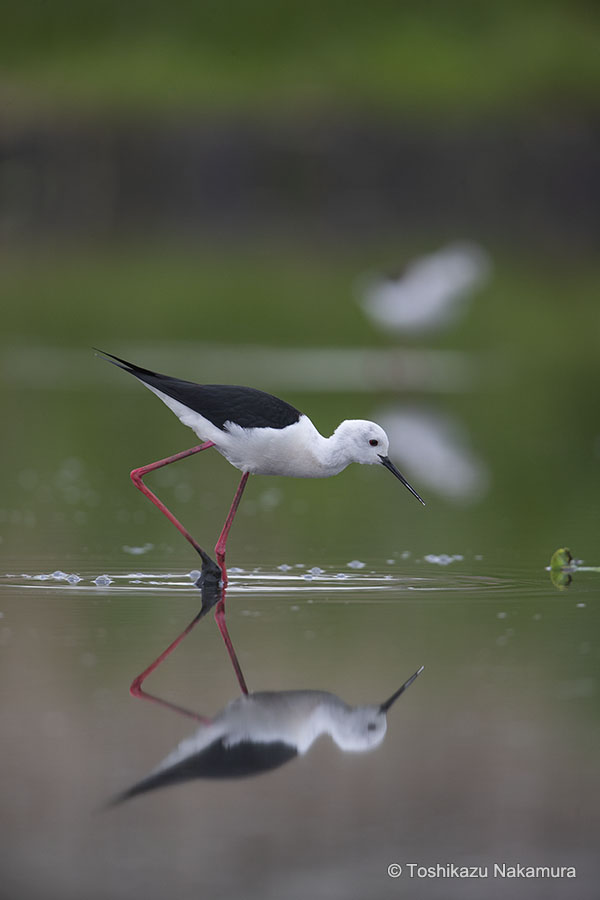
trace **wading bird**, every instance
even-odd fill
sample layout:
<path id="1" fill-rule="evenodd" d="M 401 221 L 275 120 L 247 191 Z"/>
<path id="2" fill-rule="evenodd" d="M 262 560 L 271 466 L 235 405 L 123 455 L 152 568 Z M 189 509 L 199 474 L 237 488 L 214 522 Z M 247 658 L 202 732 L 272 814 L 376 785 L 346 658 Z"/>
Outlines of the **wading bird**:
<path id="1" fill-rule="evenodd" d="M 303 478 L 324 478 L 338 474 L 351 463 L 382 465 L 395 475 L 424 506 L 424 501 L 398 470 L 388 456 L 389 442 L 385 431 L 376 423 L 364 420 L 344 420 L 329 438 L 322 436 L 307 416 L 283 400 L 257 389 L 242 386 L 197 384 L 147 370 L 103 351 L 98 351 L 110 362 L 133 375 L 154 393 L 203 441 L 200 445 L 132 471 L 131 477 L 134 483 L 169 519 L 200 553 L 199 546 L 167 508 L 143 483 L 144 476 L 150 472 L 191 455 L 213 447 L 243 474 L 215 549 L 216 557 L 226 583 L 225 552 L 228 535 L 250 474 L 287 476 Z"/>

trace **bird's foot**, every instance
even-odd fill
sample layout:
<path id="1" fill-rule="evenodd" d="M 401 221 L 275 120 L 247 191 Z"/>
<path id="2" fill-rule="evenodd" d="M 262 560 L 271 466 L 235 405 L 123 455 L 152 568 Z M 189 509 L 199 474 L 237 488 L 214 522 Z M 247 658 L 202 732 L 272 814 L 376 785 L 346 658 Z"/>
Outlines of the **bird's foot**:
<path id="1" fill-rule="evenodd" d="M 222 587 L 226 589 L 228 581 L 226 565 L 225 564 L 225 554 L 221 552 L 217 548 L 216 553 L 217 561 L 217 565 L 221 573 L 221 577 Z"/>

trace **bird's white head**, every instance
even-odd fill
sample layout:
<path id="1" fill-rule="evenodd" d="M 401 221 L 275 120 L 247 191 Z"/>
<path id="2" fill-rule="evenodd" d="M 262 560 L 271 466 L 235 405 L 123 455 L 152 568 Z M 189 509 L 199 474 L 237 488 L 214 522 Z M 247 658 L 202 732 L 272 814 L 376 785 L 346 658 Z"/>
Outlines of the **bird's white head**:
<path id="1" fill-rule="evenodd" d="M 389 447 L 389 440 L 385 431 L 376 423 L 366 420 L 345 420 L 338 427 L 332 437 L 337 446 L 338 453 L 344 457 L 344 463 L 356 462 L 363 464 L 379 464 L 384 466 L 396 476 L 424 506 L 423 500 L 390 460 L 388 455 Z"/>
<path id="2" fill-rule="evenodd" d="M 396 701 L 424 670 L 423 665 L 409 678 L 386 700 L 378 706 L 345 707 L 341 715 L 339 713 L 332 722 L 335 726 L 328 729 L 340 748 L 347 751 L 364 751 L 378 746 L 384 738 L 387 728 L 387 714 Z"/>
<path id="3" fill-rule="evenodd" d="M 338 747 L 347 752 L 363 752 L 377 747 L 384 739 L 387 729 L 387 723 L 386 714 L 380 708 L 373 706 L 364 706 L 349 709 L 343 719 L 336 723 L 336 727 L 330 732 Z"/>
<path id="4" fill-rule="evenodd" d="M 387 457 L 389 449 L 389 440 L 383 428 L 375 423 L 367 420 L 344 420 L 334 432 L 334 437 L 339 445 L 339 449 L 345 453 L 350 461 L 365 464 L 381 464 L 381 456 Z"/>

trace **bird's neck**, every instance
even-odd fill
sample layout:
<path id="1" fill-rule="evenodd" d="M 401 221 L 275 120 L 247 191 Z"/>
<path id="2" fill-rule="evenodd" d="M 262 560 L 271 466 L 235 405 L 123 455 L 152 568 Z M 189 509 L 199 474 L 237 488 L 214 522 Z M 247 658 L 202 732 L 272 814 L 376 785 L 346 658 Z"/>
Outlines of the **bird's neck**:
<path id="1" fill-rule="evenodd" d="M 315 448 L 322 464 L 327 467 L 332 475 L 340 472 L 348 466 L 353 461 L 348 452 L 347 446 L 340 440 L 340 436 L 337 431 L 327 438 L 320 435 L 321 440 Z"/>
<path id="2" fill-rule="evenodd" d="M 340 735 L 344 734 L 348 726 L 349 719 L 352 711 L 350 707 L 335 695 L 328 694 L 326 701 L 322 703 L 315 709 L 313 717 L 313 726 L 316 732 L 321 734 L 325 733 L 329 734 L 336 743 L 340 743 Z"/>
<path id="3" fill-rule="evenodd" d="M 340 436 L 337 431 L 327 438 L 322 435 L 307 416 L 302 416 L 298 423 L 285 431 L 278 443 L 276 454 L 268 445 L 262 449 L 260 473 L 290 475 L 313 478 L 333 476 L 342 471 L 352 460 L 347 451 L 347 444 L 340 440 Z M 269 461 L 268 469 L 264 463 L 270 452 L 274 456 Z M 283 458 L 285 465 L 281 467 Z"/>

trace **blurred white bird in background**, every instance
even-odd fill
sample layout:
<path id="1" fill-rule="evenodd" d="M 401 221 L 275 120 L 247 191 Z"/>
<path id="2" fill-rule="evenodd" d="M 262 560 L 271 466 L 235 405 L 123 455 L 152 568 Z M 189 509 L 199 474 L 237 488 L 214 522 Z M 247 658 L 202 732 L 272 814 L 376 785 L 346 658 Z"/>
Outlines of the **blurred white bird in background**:
<path id="1" fill-rule="evenodd" d="M 479 244 L 468 242 L 451 243 L 434 253 L 419 258 L 409 263 L 399 275 L 373 277 L 362 285 L 360 301 L 367 316 L 380 327 L 406 333 L 416 333 L 441 329 L 457 319 L 464 311 L 468 299 L 489 280 L 492 266 L 490 256 Z"/>

